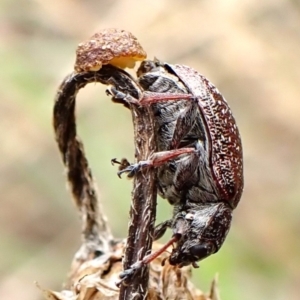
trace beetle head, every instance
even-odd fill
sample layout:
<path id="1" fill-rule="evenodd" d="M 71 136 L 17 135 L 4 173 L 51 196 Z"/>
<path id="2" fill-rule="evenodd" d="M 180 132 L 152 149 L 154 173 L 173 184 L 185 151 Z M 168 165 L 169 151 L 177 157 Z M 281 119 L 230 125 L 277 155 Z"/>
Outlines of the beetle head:
<path id="1" fill-rule="evenodd" d="M 163 64 L 157 59 L 152 60 L 154 61 L 150 60 L 145 60 L 141 62 L 140 66 L 137 71 L 137 76 L 140 77 L 150 72 L 154 72 L 160 70 L 158 69 L 163 68 Z"/>
<path id="2" fill-rule="evenodd" d="M 193 204 L 191 208 L 187 209 L 182 213 L 182 209 L 175 217 L 172 226 L 174 236 L 178 235 L 178 241 L 175 248 L 173 250 L 169 259 L 171 265 L 177 265 L 180 267 L 191 264 L 195 267 L 197 267 L 196 262 L 205 258 L 219 250 L 225 239 L 230 227 L 232 216 L 232 209 L 225 203 L 211 203 L 207 204 Z"/>

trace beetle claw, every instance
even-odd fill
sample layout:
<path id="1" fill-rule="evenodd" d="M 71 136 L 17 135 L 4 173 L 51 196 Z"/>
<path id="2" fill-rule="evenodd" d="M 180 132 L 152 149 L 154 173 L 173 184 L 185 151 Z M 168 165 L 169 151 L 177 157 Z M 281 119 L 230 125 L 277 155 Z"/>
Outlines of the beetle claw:
<path id="1" fill-rule="evenodd" d="M 139 104 L 139 101 L 130 95 L 121 91 L 120 91 L 114 86 L 112 86 L 111 89 L 106 91 L 106 92 L 108 96 L 112 96 L 114 101 L 122 103 L 133 104 Z"/>
<path id="2" fill-rule="evenodd" d="M 137 261 L 137 262 L 133 264 L 130 268 L 125 270 L 121 273 L 119 275 L 120 280 L 116 283 L 116 284 L 119 288 L 122 283 L 126 285 L 127 284 L 132 280 L 138 270 L 140 270 L 142 266 L 142 261 Z"/>
<path id="3" fill-rule="evenodd" d="M 138 164 L 134 164 L 130 165 L 123 169 L 119 171 L 118 171 L 117 175 L 121 178 L 121 176 L 123 173 L 127 173 L 127 177 L 130 178 L 134 177 L 136 173 L 140 170 L 141 165 L 137 163 Z"/>

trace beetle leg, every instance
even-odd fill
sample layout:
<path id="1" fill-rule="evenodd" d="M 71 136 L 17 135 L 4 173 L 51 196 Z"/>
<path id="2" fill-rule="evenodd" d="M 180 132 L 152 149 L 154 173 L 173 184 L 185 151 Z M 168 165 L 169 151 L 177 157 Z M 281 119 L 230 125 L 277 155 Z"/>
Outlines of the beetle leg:
<path id="1" fill-rule="evenodd" d="M 113 158 L 112 160 L 111 158 L 111 163 L 112 165 L 117 164 L 119 165 L 118 169 L 120 170 L 118 171 L 121 171 L 130 166 L 130 165 L 129 161 L 125 158 L 122 158 L 121 161 L 119 161 L 115 158 Z"/>
<path id="2" fill-rule="evenodd" d="M 112 96 L 112 101 L 119 103 L 127 104 L 139 104 L 139 100 L 128 94 L 124 93 L 123 92 L 118 90 L 115 86 L 112 86 L 110 90 L 106 90 L 106 94 L 110 96 Z"/>
<path id="3" fill-rule="evenodd" d="M 195 152 L 185 158 L 185 159 L 181 160 L 177 167 L 175 174 L 174 173 L 173 183 L 176 190 L 180 191 L 185 189 L 191 185 L 196 184 L 190 180 L 190 179 L 194 177 L 194 173 L 195 173 L 199 165 L 199 154 Z"/>
<path id="4" fill-rule="evenodd" d="M 107 95 L 112 96 L 113 96 L 113 101 L 120 103 L 125 103 L 143 105 L 148 105 L 159 102 L 171 100 L 190 100 L 195 98 L 194 96 L 190 94 L 176 93 L 164 93 L 148 92 L 144 92 L 142 97 L 141 99 L 137 99 L 133 97 L 130 95 L 118 90 L 116 87 L 112 86 L 111 89 L 106 91 Z"/>
<path id="5" fill-rule="evenodd" d="M 191 95 L 192 94 L 176 93 L 164 93 L 148 92 L 148 91 L 143 93 L 143 97 L 141 98 L 140 103 L 142 105 L 148 105 L 160 102 L 172 100 L 190 100 L 195 99 L 195 96 Z"/>
<path id="6" fill-rule="evenodd" d="M 147 160 L 145 161 L 141 161 L 137 163 L 133 164 L 130 165 L 124 168 L 121 167 L 121 170 L 117 172 L 117 174 L 121 179 L 121 175 L 124 173 L 127 173 L 127 177 L 130 178 L 134 177 L 134 176 L 141 168 L 145 167 L 149 167 L 153 165 L 152 161 L 151 160 Z"/>
<path id="7" fill-rule="evenodd" d="M 127 177 L 131 178 L 132 177 L 142 168 L 147 167 L 157 167 L 162 166 L 162 165 L 170 160 L 174 159 L 183 154 L 187 154 L 195 152 L 195 148 L 181 148 L 179 149 L 172 150 L 166 151 L 156 152 L 150 156 L 151 157 L 147 160 L 138 162 L 139 163 L 132 164 L 124 168 L 123 168 L 117 173 L 119 177 L 124 173 L 128 173 Z M 118 162 L 115 160 L 113 160 L 114 163 Z"/>
<path id="8" fill-rule="evenodd" d="M 170 228 L 172 224 L 172 220 L 168 220 L 166 221 L 165 221 L 155 226 L 154 233 L 154 240 L 158 240 L 159 239 L 163 236 L 167 229 L 168 228 Z"/>
<path id="9" fill-rule="evenodd" d="M 122 282 L 125 282 L 133 278 L 139 269 L 140 270 L 143 265 L 147 265 L 159 256 L 171 246 L 180 239 L 180 235 L 174 235 L 168 242 L 159 249 L 154 252 L 150 254 L 145 256 L 142 260 L 139 260 L 133 264 L 130 268 L 124 271 L 119 275 L 121 281 L 117 282 L 117 286 L 120 286 Z"/>
<path id="10" fill-rule="evenodd" d="M 196 149 L 194 152 L 182 159 L 178 165 L 174 176 L 173 183 L 176 189 L 180 191 L 185 189 L 194 184 L 196 183 L 191 180 L 192 178 L 198 182 L 199 178 L 193 174 L 199 169 L 199 164 L 203 165 L 204 167 L 205 163 L 205 159 L 204 154 L 205 152 L 202 143 L 198 142 L 196 145 Z"/>
<path id="11" fill-rule="evenodd" d="M 187 106 L 180 114 L 177 119 L 172 139 L 170 145 L 170 149 L 176 149 L 179 145 L 182 139 L 187 136 L 187 135 L 192 128 L 194 123 L 196 119 L 197 113 L 198 112 L 197 103 L 194 101 L 190 101 L 187 105 Z"/>

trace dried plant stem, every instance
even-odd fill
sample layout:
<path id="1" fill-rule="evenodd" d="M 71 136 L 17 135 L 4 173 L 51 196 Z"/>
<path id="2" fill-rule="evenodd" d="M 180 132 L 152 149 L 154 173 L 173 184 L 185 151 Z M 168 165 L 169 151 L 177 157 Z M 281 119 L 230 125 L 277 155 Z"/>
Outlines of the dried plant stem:
<path id="1" fill-rule="evenodd" d="M 134 179 L 134 186 L 132 194 L 132 200 L 130 212 L 130 219 L 129 230 L 123 263 L 124 269 L 128 269 L 136 262 L 140 260 L 150 252 L 152 246 L 155 217 L 156 215 L 156 198 L 157 194 L 156 185 L 156 177 L 153 169 L 146 168 L 137 173 Z M 152 115 L 149 109 L 145 107 L 140 107 L 132 105 L 131 109 L 134 127 L 135 155 L 137 161 L 146 160 L 156 151 L 153 133 L 153 128 Z M 148 266 L 145 265 L 137 271 L 130 285 L 123 284 L 120 289 L 120 294 L 119 299 L 144 299 L 147 293 L 149 274 Z"/>

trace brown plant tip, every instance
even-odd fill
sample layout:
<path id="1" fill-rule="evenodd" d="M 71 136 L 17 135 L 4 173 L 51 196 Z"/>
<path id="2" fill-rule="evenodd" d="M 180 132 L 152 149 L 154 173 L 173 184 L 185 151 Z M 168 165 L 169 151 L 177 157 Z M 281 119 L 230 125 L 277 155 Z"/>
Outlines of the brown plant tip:
<path id="1" fill-rule="evenodd" d="M 124 30 L 113 28 L 105 29 L 95 34 L 87 41 L 79 44 L 76 53 L 76 60 L 74 68 L 76 72 L 97 71 L 105 64 L 110 64 L 123 69 L 127 67 L 132 69 L 135 65 L 135 62 L 144 60 L 147 56 L 147 55 L 135 36 L 129 32 Z"/>

